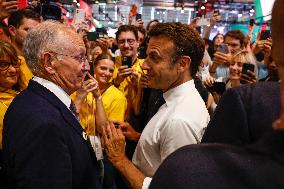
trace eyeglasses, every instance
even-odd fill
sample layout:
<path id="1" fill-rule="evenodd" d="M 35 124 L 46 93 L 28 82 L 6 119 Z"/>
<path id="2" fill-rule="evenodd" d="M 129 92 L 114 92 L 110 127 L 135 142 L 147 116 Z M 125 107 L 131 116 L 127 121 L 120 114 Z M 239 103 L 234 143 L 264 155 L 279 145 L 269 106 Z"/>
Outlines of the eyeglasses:
<path id="1" fill-rule="evenodd" d="M 120 45 L 124 45 L 126 41 L 129 45 L 133 45 L 136 40 L 132 39 L 126 39 L 124 40 L 118 40 L 118 44 Z"/>
<path id="2" fill-rule="evenodd" d="M 52 53 L 54 53 L 58 55 L 69 57 L 73 59 L 82 64 L 85 64 L 87 61 L 87 56 L 85 55 L 74 56 L 60 53 L 54 52 L 52 50 Z"/>
<path id="3" fill-rule="evenodd" d="M 13 62 L 6 61 L 2 60 L 4 61 L 0 60 L 0 71 L 4 71 L 8 70 L 10 66 L 13 66 L 15 68 L 19 68 L 21 64 L 21 62 L 19 58 L 17 61 L 11 61 Z"/>

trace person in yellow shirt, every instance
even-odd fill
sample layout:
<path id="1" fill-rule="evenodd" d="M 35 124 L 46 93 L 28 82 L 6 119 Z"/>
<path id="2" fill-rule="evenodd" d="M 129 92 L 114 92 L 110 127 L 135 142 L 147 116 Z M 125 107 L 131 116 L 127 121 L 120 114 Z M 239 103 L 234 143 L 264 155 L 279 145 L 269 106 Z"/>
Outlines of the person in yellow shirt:
<path id="1" fill-rule="evenodd" d="M 94 61 L 94 75 L 98 83 L 98 84 L 102 98 L 103 105 L 106 113 L 107 118 L 110 120 L 120 121 L 124 121 L 125 113 L 127 106 L 127 101 L 125 97 L 121 91 L 117 89 L 113 84 L 112 86 L 111 80 L 113 75 L 114 67 L 114 63 L 110 54 L 102 53 Z M 95 125 L 95 121 L 96 101 L 94 96 L 91 92 L 91 88 L 93 85 L 91 79 L 85 81 L 81 90 L 78 90 L 72 97 L 78 109 L 80 117 L 80 122 L 82 126 L 86 131 L 87 135 L 94 135 L 95 131 L 94 127 Z"/>
<path id="2" fill-rule="evenodd" d="M 25 86 L 23 82 L 22 82 L 20 78 L 21 74 L 20 67 L 20 62 L 17 56 L 16 50 L 15 50 L 11 44 L 4 42 L 0 41 L 0 150 L 2 147 L 2 138 L 3 122 L 4 116 L 6 112 L 7 109 L 14 98 Z"/>
<path id="3" fill-rule="evenodd" d="M 118 47 L 122 55 L 115 58 L 115 67 L 113 77 L 113 81 L 114 85 L 122 91 L 127 99 L 128 106 L 126 116 L 126 120 L 128 117 L 131 109 L 135 103 L 135 98 L 137 94 L 139 80 L 143 72 L 142 67 L 141 69 L 144 59 L 140 59 L 137 57 L 137 53 L 139 45 L 138 40 L 138 31 L 136 27 L 132 25 L 121 25 L 118 29 L 116 36 Z M 122 61 L 127 59 L 129 61 Z"/>

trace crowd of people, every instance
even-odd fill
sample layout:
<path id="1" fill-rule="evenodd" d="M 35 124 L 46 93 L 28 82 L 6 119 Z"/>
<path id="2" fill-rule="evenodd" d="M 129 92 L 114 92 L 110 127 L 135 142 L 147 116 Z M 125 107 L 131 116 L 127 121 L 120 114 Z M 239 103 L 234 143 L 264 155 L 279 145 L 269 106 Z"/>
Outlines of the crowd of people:
<path id="1" fill-rule="evenodd" d="M 153 20 L 144 28 L 142 19 L 118 26 L 115 38 L 104 31 L 102 36 L 95 40 L 88 38 L 90 28 L 65 23 L 63 19 L 59 21 L 51 20 L 43 20 L 41 15 L 29 8 L 18 10 L 17 1 L 0 1 L 0 188 L 90 188 L 98 189 L 197 188 L 284 188 L 284 183 L 282 177 L 284 148 L 282 98 L 284 92 L 280 81 L 284 76 L 281 50 L 284 45 L 282 33 L 283 25 L 281 18 L 284 1 L 276 0 L 272 14 L 272 36 L 264 36 L 261 31 L 255 43 L 239 30 L 232 30 L 224 34 L 218 33 L 211 42 L 209 35 L 217 20 L 213 16 L 203 35 L 198 32 L 195 18 L 190 25 L 177 22 L 161 23 L 157 20 Z"/>

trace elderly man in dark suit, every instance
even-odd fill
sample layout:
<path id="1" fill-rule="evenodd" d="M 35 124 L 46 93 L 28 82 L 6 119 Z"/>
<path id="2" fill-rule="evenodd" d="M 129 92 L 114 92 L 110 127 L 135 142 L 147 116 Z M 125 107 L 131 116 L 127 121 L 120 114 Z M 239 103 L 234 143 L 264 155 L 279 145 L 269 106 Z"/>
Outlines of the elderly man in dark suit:
<path id="1" fill-rule="evenodd" d="M 29 83 L 28 88 L 15 98 L 8 110 L 4 120 L 3 145 L 4 164 L 7 171 L 10 188 L 73 188 L 96 189 L 101 188 L 97 161 L 90 144 L 76 117 L 76 112 L 69 96 L 72 93 L 81 87 L 85 76 L 89 68 L 87 60 L 85 55 L 86 51 L 84 43 L 80 36 L 70 27 L 53 21 L 47 21 L 40 24 L 29 32 L 23 48 L 24 54 L 28 65 L 35 77 Z"/>
<path id="2" fill-rule="evenodd" d="M 284 112 L 283 108 L 284 104 L 284 83 L 280 82 L 281 96 L 281 112 L 280 117 L 273 125 L 273 130 L 264 134 L 254 143 L 244 147 L 240 147 L 222 144 L 209 144 L 191 145 L 180 148 L 169 156 L 158 169 L 151 182 L 150 189 L 159 189 L 157 188 L 170 189 L 174 188 L 177 189 L 216 188 L 220 189 L 235 188 L 255 188 L 259 189 L 274 188 L 284 188 L 284 181 L 283 177 L 284 169 Z M 272 32 L 273 44 L 272 55 L 274 60 L 278 66 L 279 75 L 283 82 L 284 77 L 284 56 L 283 52 L 284 44 L 284 38 L 283 33 L 284 29 L 283 18 L 284 0 L 276 0 L 274 6 L 272 13 Z M 259 115 L 261 120 L 265 115 Z M 271 107 L 279 105 L 271 104 Z M 274 88 L 277 90 L 277 86 Z"/>

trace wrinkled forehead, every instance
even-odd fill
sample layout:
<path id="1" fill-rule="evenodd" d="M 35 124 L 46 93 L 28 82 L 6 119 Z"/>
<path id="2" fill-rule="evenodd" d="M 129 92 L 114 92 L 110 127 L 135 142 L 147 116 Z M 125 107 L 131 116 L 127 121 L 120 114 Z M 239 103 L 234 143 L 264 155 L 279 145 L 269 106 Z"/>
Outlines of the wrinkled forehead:
<path id="1" fill-rule="evenodd" d="M 85 52 L 86 50 L 84 42 L 81 36 L 74 31 L 70 29 L 66 29 L 68 30 L 63 30 L 58 33 L 58 39 L 57 43 L 58 47 L 61 47 L 61 50 L 65 50 L 67 49 L 72 52 L 69 53 L 71 53 L 74 51 L 78 51 Z"/>

